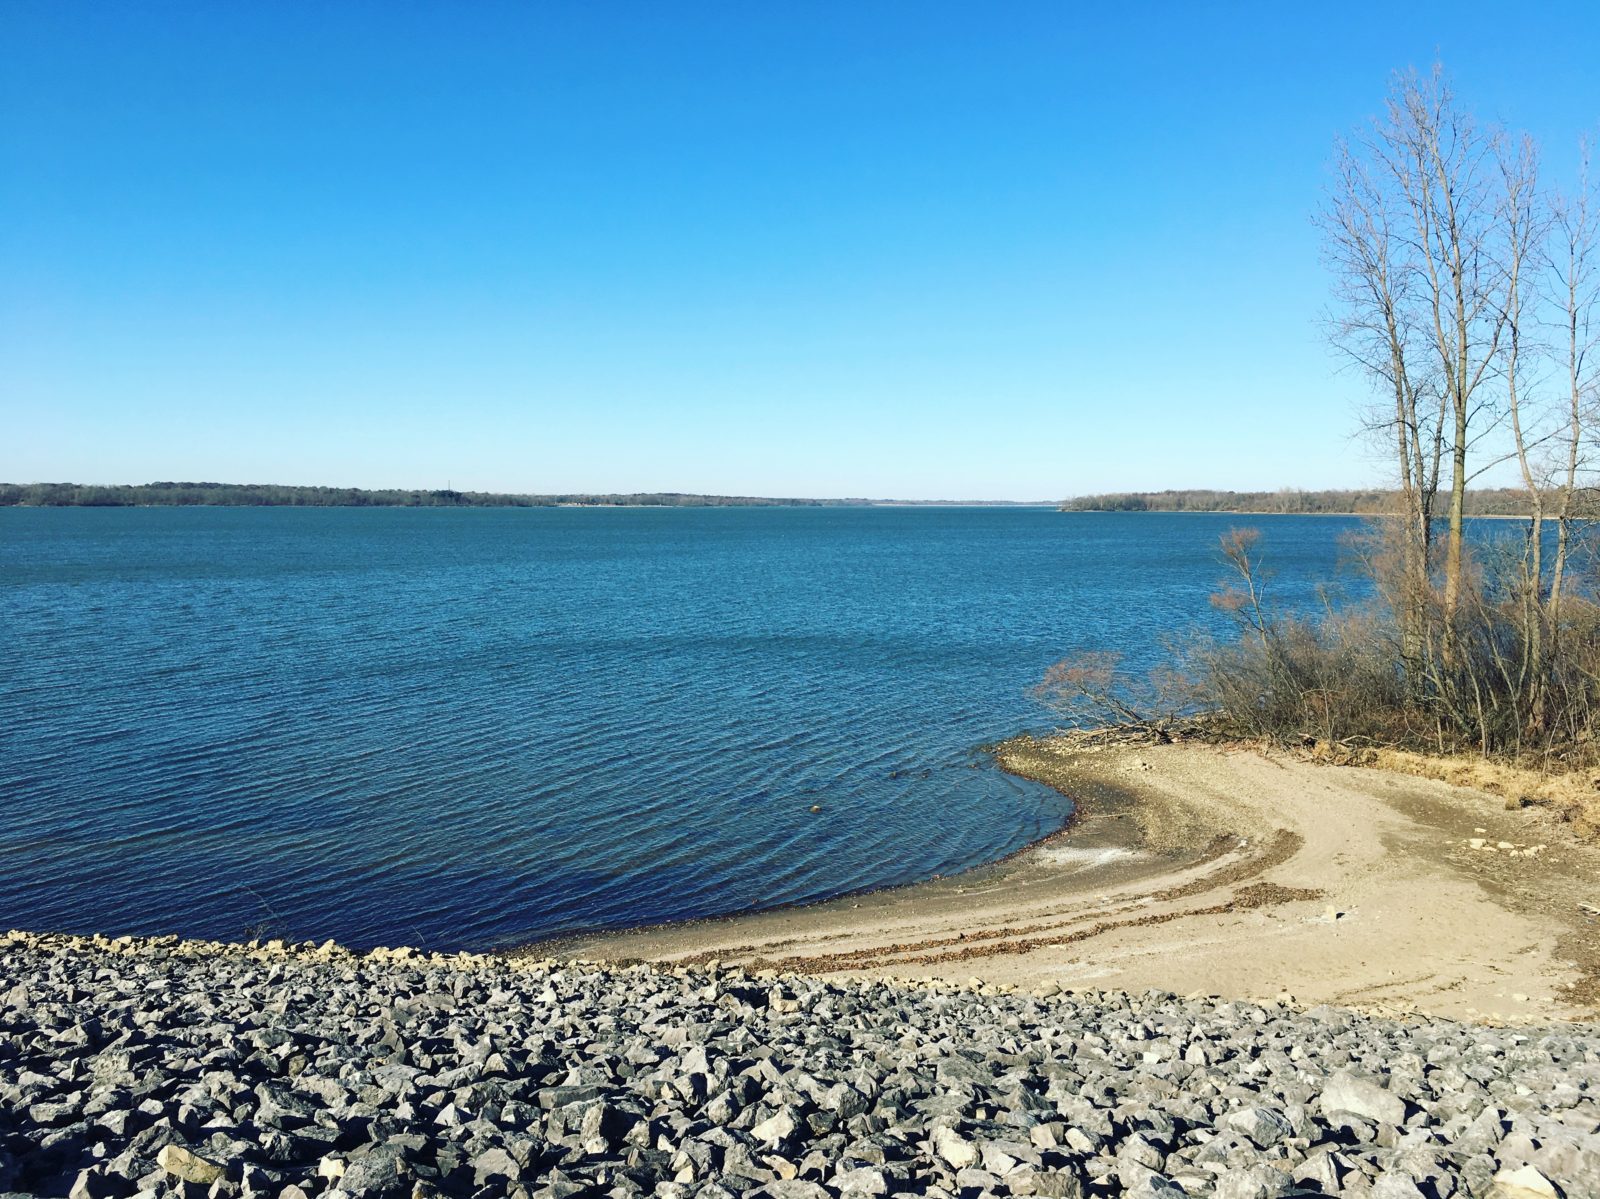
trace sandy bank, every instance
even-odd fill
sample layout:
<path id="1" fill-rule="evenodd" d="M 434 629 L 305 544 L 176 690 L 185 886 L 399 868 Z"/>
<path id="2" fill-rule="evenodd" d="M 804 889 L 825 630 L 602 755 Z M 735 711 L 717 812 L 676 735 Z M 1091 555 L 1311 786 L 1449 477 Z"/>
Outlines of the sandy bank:
<path id="1" fill-rule="evenodd" d="M 1449 784 L 1372 769 L 1318 765 L 1281 756 L 1195 745 L 1111 745 L 1066 738 L 1011 741 L 999 753 L 1006 768 L 1061 788 L 1082 802 L 1074 827 L 1010 860 L 954 878 L 804 908 L 569 940 L 554 946 L 562 955 L 606 961 L 707 962 L 794 971 L 984 981 L 998 986 L 1139 989 L 1269 998 L 1288 992 L 1298 1002 L 1504 1021 L 1593 1018 L 1600 991 L 1600 917 L 1584 905 L 1600 903 L 1600 849 L 1575 842 L 1560 824 L 1536 812 L 1507 812 L 1501 799 Z"/>

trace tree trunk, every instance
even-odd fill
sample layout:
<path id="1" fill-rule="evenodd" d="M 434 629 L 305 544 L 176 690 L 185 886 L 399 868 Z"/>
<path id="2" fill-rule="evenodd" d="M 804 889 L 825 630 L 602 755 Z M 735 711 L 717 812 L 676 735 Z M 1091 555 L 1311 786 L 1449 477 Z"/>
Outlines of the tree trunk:
<path id="1" fill-rule="evenodd" d="M 1464 501 L 1467 473 L 1467 412 L 1464 405 L 1456 404 L 1455 409 L 1455 428 L 1451 454 L 1452 475 L 1446 544 L 1442 606 L 1441 655 L 1447 665 L 1455 658 L 1456 616 L 1459 607 L 1463 566 Z"/>

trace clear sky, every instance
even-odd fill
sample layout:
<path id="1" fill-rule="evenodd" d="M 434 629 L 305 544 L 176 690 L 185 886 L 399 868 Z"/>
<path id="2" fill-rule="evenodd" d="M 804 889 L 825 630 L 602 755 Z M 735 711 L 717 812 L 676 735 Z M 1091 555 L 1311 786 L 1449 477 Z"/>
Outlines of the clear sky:
<path id="1" fill-rule="evenodd" d="M 1420 4 L 722 3 L 124 3 L 0 0 L 0 480 L 126 482 L 176 479 L 550 491 L 674 490 L 775 495 L 1038 499 L 1103 489 L 1355 485 L 1381 480 L 1381 467 L 1351 433 L 1363 381 L 1338 372 L 1317 327 L 1327 290 L 1311 225 L 1333 137 L 1378 110 L 1392 69 L 1442 58 L 1475 108 L 1534 131 L 1558 169 L 1600 117 L 1600 4 Z"/>

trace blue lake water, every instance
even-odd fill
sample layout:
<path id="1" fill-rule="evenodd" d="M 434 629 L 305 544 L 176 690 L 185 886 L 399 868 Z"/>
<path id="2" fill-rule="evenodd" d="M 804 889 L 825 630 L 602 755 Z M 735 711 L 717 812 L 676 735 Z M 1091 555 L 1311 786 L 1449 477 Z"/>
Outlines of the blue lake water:
<path id="1" fill-rule="evenodd" d="M 259 929 L 296 939 L 477 949 L 565 931 L 725 913 L 947 874 L 1004 855 L 1058 826 L 1071 807 L 1059 794 L 999 773 L 978 747 L 1055 721 L 1026 694 L 1049 663 L 1079 647 L 1120 648 L 1134 666 L 1158 662 L 1163 636 L 1210 621 L 1218 534 L 1240 523 L 1260 528 L 1280 596 L 1301 605 L 1335 568 L 1348 519 L 1061 513 L 1040 509 L 0 509 L 0 927 L 238 937 Z"/>

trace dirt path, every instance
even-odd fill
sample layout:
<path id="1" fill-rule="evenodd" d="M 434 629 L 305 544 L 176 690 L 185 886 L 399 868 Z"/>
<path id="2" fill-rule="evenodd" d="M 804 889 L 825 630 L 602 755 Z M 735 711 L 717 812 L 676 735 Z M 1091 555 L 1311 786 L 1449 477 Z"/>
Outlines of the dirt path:
<path id="1" fill-rule="evenodd" d="M 1372 769 L 1320 766 L 1282 756 L 1189 745 L 1095 745 L 1023 739 L 1002 748 L 1004 765 L 1081 797 L 1082 816 L 1072 829 L 1008 861 L 949 879 L 801 908 L 566 941 L 534 951 L 595 960 L 720 961 L 761 969 L 967 980 L 1024 987 L 1144 989 L 1268 999 L 1287 993 L 1300 1005 L 1321 1003 L 1491 1020 L 1593 1019 L 1600 994 L 1600 916 L 1583 905 L 1600 905 L 1600 849 L 1572 842 L 1563 827 L 1535 811 L 1506 812 L 1502 801 L 1475 791 Z"/>

